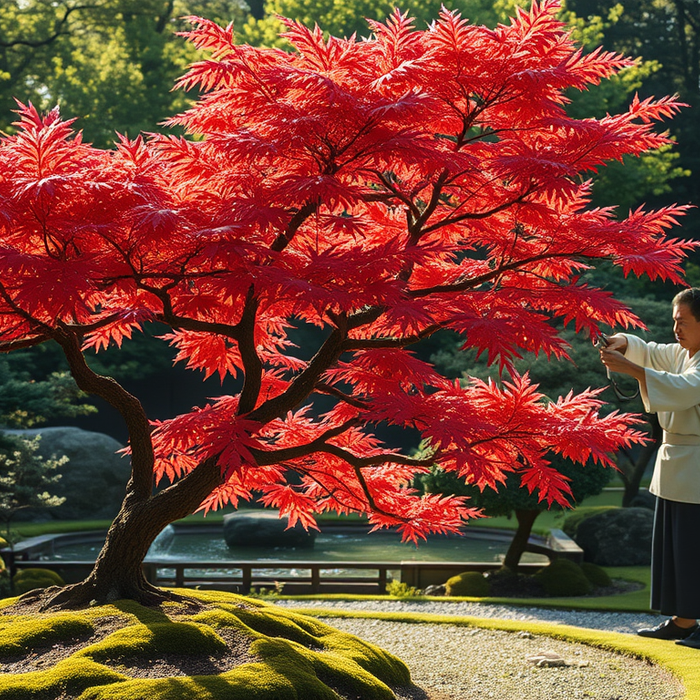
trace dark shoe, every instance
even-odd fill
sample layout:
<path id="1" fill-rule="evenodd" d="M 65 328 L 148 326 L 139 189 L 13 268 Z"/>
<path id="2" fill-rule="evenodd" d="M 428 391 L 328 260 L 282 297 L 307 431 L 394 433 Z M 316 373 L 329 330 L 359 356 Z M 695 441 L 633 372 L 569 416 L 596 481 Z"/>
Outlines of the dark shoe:
<path id="1" fill-rule="evenodd" d="M 676 643 L 677 644 L 697 649 L 700 649 L 700 630 L 696 624 L 695 630 L 692 634 L 685 638 L 677 640 Z"/>
<path id="2" fill-rule="evenodd" d="M 693 634 L 698 630 L 698 625 L 688 628 L 683 628 L 675 624 L 672 619 L 668 619 L 657 626 L 652 628 L 644 628 L 637 631 L 638 636 L 664 640 L 683 640 Z"/>

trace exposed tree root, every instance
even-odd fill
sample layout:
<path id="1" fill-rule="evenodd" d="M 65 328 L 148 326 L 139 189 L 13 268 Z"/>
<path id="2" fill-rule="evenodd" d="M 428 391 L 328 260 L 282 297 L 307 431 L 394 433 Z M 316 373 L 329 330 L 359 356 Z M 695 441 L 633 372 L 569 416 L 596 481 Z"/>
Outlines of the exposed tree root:
<path id="1" fill-rule="evenodd" d="M 41 612 L 67 610 L 77 610 L 98 605 L 102 605 L 125 599 L 133 600 L 145 607 L 158 608 L 167 602 L 174 602 L 196 609 L 201 608 L 201 603 L 193 599 L 174 592 L 158 588 L 145 581 L 137 585 L 121 586 L 111 585 L 107 588 L 97 585 L 88 578 L 82 582 L 62 587 L 57 586 L 29 591 L 21 596 L 11 608 L 14 614 L 24 609 Z"/>

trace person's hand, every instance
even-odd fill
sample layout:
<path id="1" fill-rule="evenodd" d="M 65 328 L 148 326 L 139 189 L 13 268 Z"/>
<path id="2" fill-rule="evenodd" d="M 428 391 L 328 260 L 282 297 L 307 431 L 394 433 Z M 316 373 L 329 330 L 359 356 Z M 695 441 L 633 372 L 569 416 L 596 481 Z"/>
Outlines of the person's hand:
<path id="1" fill-rule="evenodd" d="M 601 360 L 609 372 L 615 372 L 629 375 L 637 379 L 646 391 L 646 382 L 644 368 L 632 362 L 623 355 L 627 348 L 627 341 L 625 337 L 620 335 L 613 335 L 608 338 L 608 343 L 606 347 L 601 348 L 599 352 Z"/>
<path id="2" fill-rule="evenodd" d="M 609 371 L 627 374 L 632 374 L 631 369 L 638 367 L 631 362 L 617 349 L 613 349 L 612 344 L 607 345 L 609 346 L 600 349 L 600 357 L 602 362 Z"/>
<path id="3" fill-rule="evenodd" d="M 610 351 L 616 351 L 624 355 L 627 349 L 627 339 L 622 334 L 616 334 L 608 337 L 608 343 L 605 350 Z"/>

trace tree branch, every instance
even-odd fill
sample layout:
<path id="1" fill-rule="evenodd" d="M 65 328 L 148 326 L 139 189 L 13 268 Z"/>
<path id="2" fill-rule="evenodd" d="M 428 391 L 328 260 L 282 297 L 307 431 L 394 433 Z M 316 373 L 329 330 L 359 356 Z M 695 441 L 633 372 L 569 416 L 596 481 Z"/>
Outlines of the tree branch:
<path id="1" fill-rule="evenodd" d="M 248 292 L 242 316 L 238 326 L 240 334 L 239 349 L 244 369 L 244 382 L 238 408 L 238 414 L 250 413 L 255 407 L 261 390 L 263 366 L 256 350 L 255 335 L 255 328 L 258 300 L 255 296 L 254 286 L 251 285 Z"/>
<path id="2" fill-rule="evenodd" d="M 301 207 L 291 219 L 284 232 L 281 232 L 271 246 L 271 250 L 275 252 L 280 252 L 286 248 L 292 240 L 296 232 L 306 219 L 314 212 L 318 209 L 320 202 L 316 201 L 314 202 L 308 202 Z"/>
<path id="3" fill-rule="evenodd" d="M 223 323 L 203 321 L 186 317 L 179 316 L 174 312 L 171 299 L 167 288 L 156 288 L 139 282 L 139 287 L 153 294 L 160 300 L 163 306 L 163 314 L 155 314 L 155 319 L 164 323 L 175 329 L 183 329 L 198 332 L 213 333 L 234 339 L 239 342 L 241 338 L 241 333 L 239 325 L 232 326 Z"/>
<path id="4" fill-rule="evenodd" d="M 429 233 L 442 227 L 466 220 L 479 220 L 488 218 L 510 207 L 523 201 L 529 191 L 508 202 L 506 202 L 490 210 L 483 212 L 472 212 L 446 218 L 434 224 L 423 229 L 422 233 Z"/>
<path id="5" fill-rule="evenodd" d="M 433 287 L 413 290 L 406 292 L 413 298 L 418 298 L 431 295 L 435 293 L 465 291 L 481 285 L 496 278 L 506 272 L 514 270 L 526 265 L 543 260 L 555 258 L 567 258 L 574 257 L 576 253 L 563 253 L 559 254 L 548 252 L 503 265 L 496 269 L 488 273 L 453 284 L 443 285 L 437 285 Z"/>
<path id="6" fill-rule="evenodd" d="M 151 496 L 153 481 L 154 457 L 149 421 L 139 400 L 127 391 L 114 379 L 97 374 L 88 366 L 82 353 L 77 335 L 62 325 L 53 334 L 53 339 L 61 346 L 69 365 L 72 374 L 79 388 L 85 392 L 102 398 L 119 411 L 127 426 L 132 454 L 132 474 L 128 491 L 133 491 L 135 497 L 142 502 Z"/>
<path id="7" fill-rule="evenodd" d="M 322 394 L 331 395 L 352 406 L 361 410 L 365 410 L 369 409 L 369 405 L 359 399 L 346 394 L 333 386 L 322 382 L 318 382 L 315 387 L 315 391 Z"/>
<path id="8" fill-rule="evenodd" d="M 49 336 L 37 336 L 30 339 L 4 342 L 0 342 L 0 353 L 8 353 L 17 350 L 36 346 L 51 339 Z"/>
<path id="9" fill-rule="evenodd" d="M 439 202 L 440 194 L 441 196 L 443 186 L 448 177 L 448 171 L 444 170 L 433 185 L 433 190 L 430 201 L 416 219 L 409 231 L 410 235 L 410 242 L 415 243 L 419 240 L 422 234 L 430 231 L 432 229 L 422 229 L 423 225 L 430 217 L 434 212 Z"/>
<path id="10" fill-rule="evenodd" d="M 296 446 L 274 450 L 258 450 L 251 448 L 250 450 L 254 457 L 258 466 L 268 466 L 310 455 L 315 452 L 324 451 L 324 448 L 329 447 L 326 441 L 340 435 L 358 422 L 353 418 L 336 427 L 328 430 L 311 442 Z"/>
<path id="11" fill-rule="evenodd" d="M 97 9 L 99 5 L 80 5 L 82 6 L 67 7 L 62 18 L 55 20 L 53 34 L 42 40 L 34 41 L 24 40 L 20 39 L 8 42 L 0 40 L 0 47 L 7 48 L 12 48 L 16 46 L 26 46 L 32 48 L 38 48 L 49 44 L 65 33 L 63 30 L 64 26 L 67 22 L 69 17 L 73 12 L 88 9 Z"/>
<path id="12" fill-rule="evenodd" d="M 438 330 L 445 326 L 441 323 L 436 323 L 427 327 L 415 335 L 398 338 L 380 338 L 358 339 L 347 339 L 343 344 L 343 350 L 347 351 L 369 349 L 394 348 L 401 348 L 419 341 L 428 337 Z"/>
<path id="13" fill-rule="evenodd" d="M 265 423 L 291 410 L 309 396 L 321 376 L 329 367 L 335 363 L 342 353 L 342 346 L 347 334 L 348 322 L 345 316 L 340 315 L 335 318 L 338 324 L 309 363 L 304 371 L 299 374 L 282 394 L 267 401 L 249 414 L 250 419 Z"/>

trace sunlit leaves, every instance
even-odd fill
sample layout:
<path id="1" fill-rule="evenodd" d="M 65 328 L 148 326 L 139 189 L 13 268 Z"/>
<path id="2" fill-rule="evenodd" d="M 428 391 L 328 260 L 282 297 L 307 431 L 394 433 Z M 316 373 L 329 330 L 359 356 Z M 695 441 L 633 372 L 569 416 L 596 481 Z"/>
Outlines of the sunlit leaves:
<path id="1" fill-rule="evenodd" d="M 88 147 L 55 112 L 42 119 L 33 108 L 23 108 L 19 133 L 0 141 L 0 345 L 73 334 L 88 348 L 118 344 L 150 319 L 170 327 L 164 335 L 189 369 L 242 381 L 239 395 L 218 397 L 186 414 L 151 424 L 156 478 L 184 484 L 193 470 L 215 469 L 219 484 L 200 506 L 206 511 L 253 498 L 278 509 L 290 522 L 313 528 L 315 512 L 363 513 L 374 527 L 398 527 L 407 541 L 456 530 L 475 513 L 460 498 L 418 497 L 410 484 L 434 462 L 480 489 L 499 487 L 513 473 L 545 503 L 565 503 L 569 484 L 546 459 L 548 451 L 582 463 L 590 459 L 609 464 L 612 451 L 640 440 L 635 416 L 600 415 L 601 402 L 592 390 L 551 403 L 512 364 L 525 353 L 566 358 L 561 325 L 595 336 L 601 324 L 635 326 L 635 316 L 611 296 L 584 283 L 581 273 L 603 259 L 630 273 L 681 281 L 681 264 L 691 245 L 667 235 L 684 208 L 634 212 L 620 220 L 612 209 L 592 209 L 587 174 L 604 163 L 664 146 L 669 140 L 654 127 L 681 107 L 674 99 L 636 100 L 625 113 L 580 121 L 565 114 L 566 89 L 584 89 L 630 64 L 609 53 L 582 54 L 556 16 L 559 4 L 547 0 L 493 30 L 474 26 L 446 9 L 428 30 L 415 30 L 411 19 L 397 11 L 385 23 L 371 22 L 371 39 L 337 38 L 289 21 L 285 37 L 296 49 L 289 53 L 236 44 L 232 30 L 195 18 L 188 39 L 205 54 L 179 82 L 203 93 L 198 101 L 170 122 L 187 132 L 183 137 L 122 138 L 112 152 Z M 451 383 L 406 348 L 446 328 L 503 370 L 502 383 Z M 371 432 L 380 423 L 419 431 L 434 453 L 413 459 L 382 444 Z M 294 347 L 295 325 L 315 327 L 314 348 Z"/>

